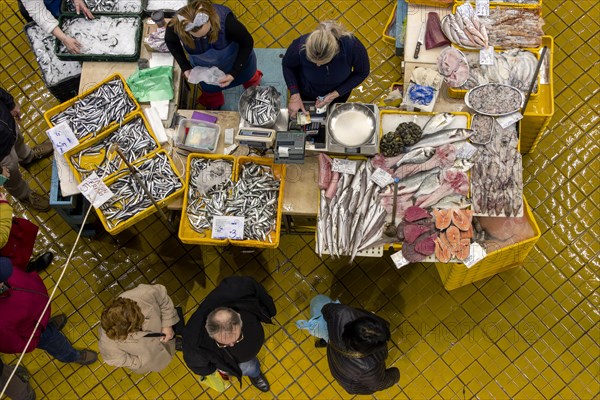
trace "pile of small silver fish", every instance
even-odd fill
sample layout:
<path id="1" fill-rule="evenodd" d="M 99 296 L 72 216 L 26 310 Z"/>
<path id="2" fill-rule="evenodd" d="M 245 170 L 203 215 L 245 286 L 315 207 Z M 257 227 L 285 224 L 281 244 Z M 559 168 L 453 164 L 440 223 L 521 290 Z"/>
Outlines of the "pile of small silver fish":
<path id="1" fill-rule="evenodd" d="M 463 89 L 470 89 L 477 86 L 489 83 L 497 83 L 506 84 L 517 88 L 522 91 L 527 91 L 532 80 L 537 66 L 537 58 L 532 52 L 519 49 L 512 49 L 504 52 L 495 52 L 495 59 L 493 65 L 480 65 L 479 60 L 479 53 L 467 52 L 466 56 L 469 66 L 469 74 L 467 82 L 459 88 Z"/>
<path id="2" fill-rule="evenodd" d="M 342 256 L 351 256 L 350 262 L 352 262 L 359 251 L 366 249 L 374 245 L 382 236 L 387 213 L 380 203 L 376 184 L 370 179 L 374 169 L 369 161 L 361 161 L 354 176 L 345 173 L 341 175 L 339 181 L 332 179 L 329 185 L 337 185 L 335 193 L 330 200 L 326 195 L 328 189 L 321 189 L 317 227 L 316 253 L 321 257 L 323 253 L 328 253 L 334 258 Z"/>
<path id="3" fill-rule="evenodd" d="M 34 24 L 25 30 L 29 38 L 45 82 L 48 87 L 52 87 L 57 84 L 66 79 L 78 76 L 81 74 L 82 67 L 81 62 L 75 61 L 63 61 L 59 59 L 54 52 L 55 38 L 52 34 L 44 32 L 38 25 Z"/>
<path id="4" fill-rule="evenodd" d="M 186 212 L 191 226 L 197 232 L 202 233 L 206 230 L 211 228 L 212 224 L 213 216 L 218 216 L 225 215 L 226 204 L 231 194 L 233 183 L 231 179 L 233 167 L 232 162 L 225 160 L 215 160 L 199 158 L 193 158 L 190 164 L 190 182 L 188 190 L 188 200 Z"/>
<path id="5" fill-rule="evenodd" d="M 87 6 L 92 13 L 101 12 L 110 12 L 133 13 L 141 13 L 142 9 L 142 4 L 141 0 L 86 0 L 85 2 Z M 67 0 L 67 8 L 69 12 L 75 12 L 76 10 L 75 5 L 73 0 Z"/>
<path id="6" fill-rule="evenodd" d="M 119 169 L 123 164 L 122 159 L 116 155 L 109 157 L 108 152 L 109 147 L 114 143 L 118 144 L 128 161 L 132 162 L 149 153 L 157 149 L 158 145 L 147 129 L 141 117 L 137 117 L 116 130 L 109 136 L 95 144 L 82 150 L 71 157 L 71 162 L 76 169 L 82 174 L 82 180 L 95 171 L 97 175 L 106 177 Z M 102 155 L 103 157 L 100 163 L 95 163 L 91 166 L 81 167 L 82 159 L 89 157 L 96 157 Z M 106 164 L 108 159 L 110 159 L 110 163 Z"/>
<path id="7" fill-rule="evenodd" d="M 522 215 L 523 207 L 522 157 L 517 148 L 518 141 L 516 123 L 504 129 L 495 121 L 494 132 L 491 142 L 484 146 L 480 146 L 479 155 L 471 171 L 471 193 L 475 215 L 516 217 Z"/>
<path id="8" fill-rule="evenodd" d="M 114 193 L 113 197 L 99 208 L 102 212 L 109 227 L 114 228 L 119 224 L 135 216 L 149 207 L 153 207 L 151 199 L 147 197 L 143 189 L 133 177 L 130 172 L 115 180 L 112 184 L 108 185 L 109 189 Z M 153 157 L 136 166 L 137 174 L 145 184 L 155 201 L 159 202 L 183 187 L 179 177 L 173 170 L 168 157 L 163 153 L 158 153 Z"/>
<path id="9" fill-rule="evenodd" d="M 81 45 L 81 54 L 98 55 L 110 55 L 133 56 L 138 48 L 139 44 L 139 39 L 138 34 L 141 22 L 138 17 L 108 16 L 98 16 L 92 20 L 74 17 L 70 18 L 63 18 L 61 28 L 65 34 L 78 40 Z M 58 49 L 58 53 L 68 54 L 66 46 L 61 42 Z"/>
<path id="10" fill-rule="evenodd" d="M 244 217 L 244 240 L 256 240 L 273 242 L 270 233 L 275 231 L 278 211 L 278 198 L 280 190 L 280 181 L 274 177 L 270 167 L 252 163 L 242 164 L 240 177 L 236 183 L 231 181 L 231 162 L 223 160 L 212 160 L 196 159 L 192 161 L 190 174 L 192 178 L 190 188 L 188 192 L 188 204 L 187 209 L 188 219 L 193 229 L 201 233 L 212 227 L 213 216 L 231 216 Z"/>
<path id="11" fill-rule="evenodd" d="M 136 105 L 124 89 L 124 85 L 121 79 L 117 78 L 102 85 L 96 90 L 84 97 L 78 100 L 72 105 L 63 111 L 50 118 L 55 126 L 65 120 L 80 141 L 90 134 L 94 136 L 103 130 L 111 123 L 123 121 L 127 115 L 135 109 Z"/>
<path id="12" fill-rule="evenodd" d="M 465 3 L 464 7 L 458 7 L 455 14 L 450 14 L 443 18 L 441 22 L 442 31 L 447 38 L 453 43 L 466 48 L 481 49 L 488 46 L 488 35 L 486 27 L 476 14 L 473 8 L 469 3 Z"/>
<path id="13" fill-rule="evenodd" d="M 496 116 L 503 115 L 518 111 L 521 108 L 523 100 L 522 93 L 517 89 L 507 85 L 491 83 L 472 88 L 467 94 L 467 104 L 474 110 L 479 113 Z"/>
<path id="14" fill-rule="evenodd" d="M 541 7 L 526 8 L 520 7 L 497 6 L 490 8 L 490 16 L 480 18 L 488 33 L 490 46 L 506 48 L 536 48 L 541 46 L 544 33 L 543 28 L 544 22 L 542 15 Z"/>
<path id="15" fill-rule="evenodd" d="M 274 87 L 267 86 L 263 87 L 250 87 L 244 92 L 240 101 L 240 113 L 246 122 L 253 126 L 266 126 L 274 124 L 279 114 L 280 95 Z"/>

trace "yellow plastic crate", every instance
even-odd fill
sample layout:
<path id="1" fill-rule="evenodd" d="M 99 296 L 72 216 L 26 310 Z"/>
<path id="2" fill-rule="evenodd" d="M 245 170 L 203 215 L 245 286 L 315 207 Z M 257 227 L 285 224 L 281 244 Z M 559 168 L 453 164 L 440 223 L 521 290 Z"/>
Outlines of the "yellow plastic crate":
<path id="1" fill-rule="evenodd" d="M 443 284 L 446 290 L 452 290 L 474 282 L 479 280 L 488 278 L 499 273 L 516 267 L 523 264 L 528 254 L 535 245 L 541 236 L 541 232 L 526 200 L 524 198 L 524 206 L 525 214 L 530 224 L 534 231 L 534 237 L 513 245 L 488 253 L 485 258 L 468 269 L 463 263 L 449 264 L 435 263 L 437 269 Z"/>
<path id="2" fill-rule="evenodd" d="M 452 4 L 452 0 L 406 0 L 407 3 L 434 7 L 448 7 Z"/>
<path id="3" fill-rule="evenodd" d="M 418 116 L 432 116 L 440 113 L 437 112 L 413 112 L 398 110 L 383 110 L 379 112 L 380 118 L 380 130 L 379 134 L 380 138 L 384 135 L 382 123 L 384 117 L 392 115 Z M 467 120 L 467 128 L 469 128 L 471 123 L 471 114 L 467 112 L 450 112 L 450 114 L 457 116 L 464 116 Z"/>
<path id="4" fill-rule="evenodd" d="M 117 78 L 122 81 L 126 92 L 131 100 L 133 101 L 136 107 L 130 113 L 140 112 L 141 108 L 127 84 L 123 76 L 119 73 L 115 73 L 80 95 L 73 98 L 50 109 L 44 113 L 44 119 L 50 128 L 55 127 L 51 120 L 52 117 L 62 112 L 71 106 L 80 99 L 84 98 L 104 84 Z M 102 128 L 96 135 L 100 134 L 101 132 L 114 126 L 118 125 L 118 122 L 113 121 L 109 125 Z M 81 144 L 90 139 L 94 135 L 90 134 L 79 140 Z"/>
<path id="5" fill-rule="evenodd" d="M 162 148 L 143 112 L 138 111 L 129 114 L 121 124 L 115 125 L 93 138 L 82 143 L 65 153 L 64 155 L 67 161 L 67 163 L 73 172 L 78 182 L 81 183 L 83 179 L 80 171 L 76 169 L 72 160 L 72 157 L 77 157 L 77 154 L 86 149 L 93 146 L 111 135 L 121 127 L 126 125 L 137 118 L 142 118 L 144 125 L 155 142 L 158 148 L 142 157 L 146 157 L 158 151 Z M 107 148 L 98 156 L 103 158 L 98 160 L 95 156 L 93 160 L 82 160 L 82 165 L 79 166 L 90 171 L 94 171 L 105 156 L 108 150 Z M 126 166 L 121 160 L 120 170 Z M 105 177 L 103 180 L 108 180 L 112 174 Z M 119 157 L 116 154 L 110 157 Z M 113 174 L 118 172 L 118 170 L 113 173 Z"/>
<path id="6" fill-rule="evenodd" d="M 282 212 L 286 167 L 284 164 L 275 164 L 273 158 L 239 156 L 234 167 L 235 171 L 234 175 L 234 179 L 237 180 L 241 172 L 241 167 L 247 163 L 253 163 L 270 167 L 275 178 L 280 180 L 280 185 L 278 197 L 277 216 L 276 215 L 275 231 L 272 231 L 269 235 L 270 240 L 263 241 L 257 240 L 229 240 L 229 243 L 236 246 L 263 248 L 274 248 L 278 247 L 280 241 L 281 227 Z"/>
<path id="7" fill-rule="evenodd" d="M 115 235 L 132 226 L 156 212 L 154 205 L 150 205 L 149 207 L 140 212 L 136 215 L 112 227 L 110 227 L 103 213 L 100 209 L 96 209 L 97 214 L 105 229 L 110 235 Z M 164 199 L 156 201 L 160 208 L 164 206 L 177 196 L 182 195 L 185 189 L 185 184 L 172 160 L 164 149 L 158 151 L 140 159 L 132 165 L 136 166 L 148 160 L 155 157 L 159 154 L 164 154 L 167 158 L 174 172 L 178 177 L 182 185 L 181 189 L 176 191 Z M 129 174 L 129 170 L 121 170 L 120 172 L 115 174 L 105 182 L 109 188 L 116 180 Z"/>
<path id="8" fill-rule="evenodd" d="M 235 169 L 236 157 L 228 155 L 220 155 L 193 153 L 190 153 L 187 158 L 186 169 L 188 172 L 186 175 L 184 196 L 178 235 L 180 239 L 183 243 L 192 244 L 207 245 L 224 246 L 229 243 L 229 239 L 212 239 L 212 230 L 208 229 L 202 233 L 195 231 L 189 221 L 187 214 L 188 198 L 191 176 L 190 174 L 192 161 L 197 158 L 213 160 L 227 160 L 232 162 L 232 174 L 231 179 L 235 181 Z"/>
<path id="9" fill-rule="evenodd" d="M 394 4 L 393 10 L 386 24 L 382 33 L 382 40 L 387 43 L 394 45 L 395 45 L 396 41 L 396 38 L 387 34 L 391 28 L 392 25 L 396 23 L 396 18 L 397 8 Z"/>
<path id="10" fill-rule="evenodd" d="M 554 103 L 553 63 L 554 49 L 554 41 L 552 36 L 542 36 L 543 46 L 548 46 L 548 59 L 549 63 L 548 84 L 543 85 L 539 85 L 539 97 L 530 99 L 524 114 L 524 118 L 520 122 L 521 133 L 520 134 L 520 152 L 524 154 L 533 152 L 538 143 L 551 120 L 555 112 Z"/>

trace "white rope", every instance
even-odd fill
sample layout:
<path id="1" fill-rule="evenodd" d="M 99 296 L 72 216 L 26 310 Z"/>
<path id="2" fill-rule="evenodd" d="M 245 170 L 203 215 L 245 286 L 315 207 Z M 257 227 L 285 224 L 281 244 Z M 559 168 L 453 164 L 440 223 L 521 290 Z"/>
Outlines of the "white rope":
<path id="1" fill-rule="evenodd" d="M 68 257 L 62 269 L 62 271 L 58 279 L 40 316 L 37 321 L 35 326 L 27 342 L 23 351 L 14 367 L 12 372 L 2 390 L 0 393 L 0 399 L 4 395 L 24 356 L 45 314 L 48 309 L 53 298 L 66 271 L 82 233 L 90 213 L 94 207 L 91 204 L 82 222 L 82 223 L 75 241 Z M 100 179 L 103 179 L 108 169 L 106 167 Z M 107 165 L 112 161 L 109 154 L 107 157 L 108 160 Z M 109 153 L 111 152 L 107 149 Z"/>

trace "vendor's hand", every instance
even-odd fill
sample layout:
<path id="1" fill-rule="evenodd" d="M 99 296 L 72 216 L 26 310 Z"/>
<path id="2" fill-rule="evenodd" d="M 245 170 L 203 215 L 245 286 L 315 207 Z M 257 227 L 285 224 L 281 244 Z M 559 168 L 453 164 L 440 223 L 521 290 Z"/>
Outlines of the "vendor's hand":
<path id="1" fill-rule="evenodd" d="M 94 17 L 84 1 L 85 0 L 74 0 L 76 12 L 79 16 L 80 12 L 83 12 L 84 16 L 89 19 L 94 19 Z"/>
<path id="2" fill-rule="evenodd" d="M 223 88 L 228 86 L 233 82 L 234 78 L 232 75 L 228 74 L 223 77 L 219 79 L 219 86 Z"/>
<path id="3" fill-rule="evenodd" d="M 315 104 L 315 108 L 320 108 L 328 105 L 334 100 L 341 95 L 336 91 L 333 91 L 325 96 L 323 100 L 317 100 Z"/>
<path id="4" fill-rule="evenodd" d="M 73 54 L 77 54 L 81 53 L 81 51 L 82 45 L 75 38 L 68 36 L 66 36 L 62 42 L 67 48 L 69 52 Z"/>
<path id="5" fill-rule="evenodd" d="M 20 108 L 19 104 L 15 102 L 15 106 L 13 108 L 10 112 L 10 114 L 16 119 L 14 120 L 20 121 L 21 115 Z"/>
<path id="6" fill-rule="evenodd" d="M 175 336 L 175 333 L 172 327 L 163 327 L 161 331 L 161 332 L 165 334 L 165 336 L 161 337 L 160 341 L 164 343 L 168 342 L 169 341 Z"/>
<path id="7" fill-rule="evenodd" d="M 300 110 L 304 113 L 306 113 L 300 94 L 296 93 L 296 94 L 291 95 L 289 99 L 288 106 L 289 117 L 293 118 L 296 117 L 298 111 Z"/>
<path id="8" fill-rule="evenodd" d="M 187 80 L 189 80 L 189 77 L 191 73 L 191 69 L 189 70 L 187 70 L 183 72 L 186 79 Z"/>

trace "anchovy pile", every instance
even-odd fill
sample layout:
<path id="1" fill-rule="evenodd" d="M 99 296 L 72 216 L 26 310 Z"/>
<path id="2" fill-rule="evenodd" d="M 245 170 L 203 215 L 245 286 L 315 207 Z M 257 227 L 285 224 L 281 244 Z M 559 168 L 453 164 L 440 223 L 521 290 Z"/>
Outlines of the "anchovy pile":
<path id="1" fill-rule="evenodd" d="M 188 205 L 187 209 L 188 219 L 193 229 L 201 233 L 211 228 L 213 217 L 223 215 L 244 217 L 244 240 L 251 240 L 272 241 L 270 234 L 276 227 L 280 181 L 274 177 L 269 167 L 252 163 L 244 164 L 241 169 L 241 174 L 237 182 L 231 182 L 231 163 L 223 160 L 216 161 L 198 159 L 192 160 L 190 175 L 192 179 L 188 195 Z M 206 180 L 213 185 L 206 189 Z"/>
<path id="2" fill-rule="evenodd" d="M 267 86 L 268 87 L 249 87 L 242 96 L 240 107 L 240 113 L 251 126 L 266 126 L 275 123 L 279 112 L 280 95 L 275 88 Z"/>
<path id="3" fill-rule="evenodd" d="M 114 143 L 118 144 L 128 161 L 132 162 L 145 155 L 157 149 L 158 145 L 147 129 L 141 117 L 137 117 L 116 130 L 109 136 L 95 144 L 82 150 L 71 157 L 71 162 L 76 169 L 82 174 L 82 180 L 95 171 L 98 176 L 102 176 L 106 177 L 119 169 L 123 164 L 122 158 L 116 156 L 112 157 L 111 161 L 107 165 L 107 155 L 109 147 Z M 86 158 L 90 157 L 95 160 L 97 156 L 102 156 L 100 163 L 86 163 Z"/>
<path id="4" fill-rule="evenodd" d="M 75 61 L 63 61 L 59 59 L 54 52 L 55 38 L 53 35 L 42 30 L 39 26 L 34 24 L 25 30 L 29 38 L 45 82 L 48 87 L 52 87 L 64 80 L 80 75 L 82 69 L 81 62 Z"/>
<path id="5" fill-rule="evenodd" d="M 91 134 L 94 136 L 103 130 L 111 123 L 123 121 L 128 113 L 132 112 L 136 107 L 135 103 L 128 95 L 124 88 L 123 83 L 119 77 L 100 86 L 97 90 L 78 100 L 74 104 L 58 114 L 50 118 L 54 125 L 60 124 L 61 122 L 66 121 L 76 136 L 80 140 Z"/>
<path id="6" fill-rule="evenodd" d="M 139 47 L 139 33 L 141 21 L 139 17 L 109 16 L 98 16 L 92 20 L 79 17 L 63 17 L 60 28 L 64 31 L 65 34 L 74 38 L 81 44 L 81 54 L 96 55 L 134 56 Z M 60 43 L 58 47 L 58 54 L 69 54 L 67 48 L 64 44 Z"/>
<path id="7" fill-rule="evenodd" d="M 108 225 L 112 228 L 138 214 L 149 207 L 153 207 L 151 199 L 147 197 L 143 189 L 133 177 L 130 172 L 128 173 L 107 186 L 114 194 L 113 198 L 99 208 L 102 212 Z M 145 161 L 136 167 L 138 175 L 145 184 L 154 198 L 157 202 L 165 199 L 170 195 L 183 187 L 180 179 L 174 171 L 166 154 L 159 153 L 150 159 Z"/>
<path id="8" fill-rule="evenodd" d="M 101 12 L 111 12 L 134 13 L 141 13 L 142 9 L 142 4 L 141 0 L 86 0 L 86 5 L 92 13 Z M 75 5 L 73 0 L 67 0 L 67 10 L 71 13 L 76 11 Z"/>
<path id="9" fill-rule="evenodd" d="M 358 252 L 368 248 L 376 243 L 382 236 L 387 213 L 380 203 L 376 184 L 370 179 L 373 169 L 370 162 L 364 161 L 358 166 L 356 175 L 342 174 L 338 182 L 333 179 L 329 185 L 338 185 L 331 200 L 327 196 L 328 189 L 321 189 L 317 229 L 316 253 L 320 256 L 327 251 L 333 258 L 345 255 L 351 257 L 351 263 Z"/>

